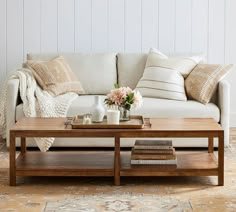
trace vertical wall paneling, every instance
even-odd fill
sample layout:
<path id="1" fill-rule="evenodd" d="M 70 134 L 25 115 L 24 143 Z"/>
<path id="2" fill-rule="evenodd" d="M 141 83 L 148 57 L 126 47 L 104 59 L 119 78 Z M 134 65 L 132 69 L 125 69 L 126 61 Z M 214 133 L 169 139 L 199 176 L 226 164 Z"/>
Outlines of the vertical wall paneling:
<path id="1" fill-rule="evenodd" d="M 108 31 L 109 36 L 108 41 L 108 50 L 112 52 L 119 52 L 117 51 L 123 52 L 124 50 L 124 25 L 124 10 L 125 12 L 124 4 L 125 0 L 109 0 L 109 4 L 108 15 L 109 15 L 108 20 L 109 24 L 108 25 L 109 33 Z"/>
<path id="2" fill-rule="evenodd" d="M 76 52 L 87 52 L 91 51 L 91 5 L 91 0 L 76 0 L 75 3 L 75 9 L 76 7 L 75 14 L 75 43 L 76 49 L 75 47 Z"/>
<path id="3" fill-rule="evenodd" d="M 40 47 L 41 41 L 40 34 L 41 27 L 40 29 L 41 23 L 41 4 L 40 0 L 24 0 L 24 48 L 24 56 L 26 59 L 26 54 L 29 53 L 39 53 L 40 51 Z"/>
<path id="4" fill-rule="evenodd" d="M 9 74 L 16 68 L 17 68 L 21 67 L 23 60 L 23 8 L 23 0 L 7 0 L 7 73 Z"/>
<path id="5" fill-rule="evenodd" d="M 126 0 L 125 3 L 125 51 L 128 52 L 141 52 L 142 42 L 142 37 L 141 39 L 142 33 L 142 19 L 141 0 Z"/>
<path id="6" fill-rule="evenodd" d="M 225 24 L 226 22 L 225 31 L 225 63 L 228 64 L 236 64 L 236 29 L 235 25 L 236 15 L 235 11 L 236 9 L 236 1 L 234 0 L 226 0 L 226 5 L 225 12 L 226 10 L 225 17 Z M 230 89 L 231 94 L 230 95 L 231 99 L 230 104 L 231 102 L 230 109 L 231 107 L 230 122 L 230 126 L 232 127 L 236 127 L 236 102 L 235 97 L 236 85 L 235 81 L 236 77 L 236 66 L 234 66 L 234 69 L 226 76 L 226 80 L 228 80 L 231 86 Z"/>
<path id="7" fill-rule="evenodd" d="M 108 51 L 108 0 L 92 0 L 92 51 L 97 52 L 104 52 Z"/>
<path id="8" fill-rule="evenodd" d="M 2 87 L 2 85 L 6 77 L 6 1 L 8 0 L 1 0 L 0 3 L 0 90 Z"/>
<path id="9" fill-rule="evenodd" d="M 75 9 L 74 0 L 58 0 L 58 51 L 61 52 L 74 52 L 75 48 L 75 31 L 74 13 Z"/>
<path id="10" fill-rule="evenodd" d="M 208 32 L 208 0 L 192 0 L 192 52 L 208 54 L 207 50 Z"/>
<path id="11" fill-rule="evenodd" d="M 207 54 L 209 63 L 231 63 L 236 64 L 236 26 L 235 22 L 236 18 L 236 0 L 0 0 L 0 90 L 2 83 L 9 74 L 17 68 L 21 66 L 26 54 L 30 52 L 89 52 L 148 52 L 150 47 L 156 47 L 165 53 L 195 53 L 202 52 Z M 236 70 L 234 70 L 225 78 L 231 83 L 231 126 L 236 126 L 236 104 L 235 95 L 236 85 L 234 82 Z"/>
<path id="12" fill-rule="evenodd" d="M 142 52 L 148 52 L 151 46 L 152 47 L 158 48 L 158 0 L 142 0 Z"/>
<path id="13" fill-rule="evenodd" d="M 180 52 L 187 53 L 191 52 L 191 33 L 192 5 L 192 1 L 188 0 L 176 0 L 176 22 L 175 26 L 176 30 L 175 50 L 177 53 Z"/>
<path id="14" fill-rule="evenodd" d="M 236 9 L 236 1 L 234 0 L 226 0 L 226 10 L 224 11 L 227 11 L 225 15 L 226 20 L 225 21 L 226 24 L 225 29 L 225 36 L 226 34 L 225 41 L 225 57 L 226 63 L 231 63 L 236 64 L 236 29 L 235 25 L 236 15 L 235 11 Z"/>
<path id="15" fill-rule="evenodd" d="M 58 12 L 57 7 L 58 9 L 57 0 L 41 0 L 41 51 L 44 52 L 57 52 L 58 48 L 58 41 L 57 37 L 58 27 L 58 23 L 57 19 L 58 15 L 57 14 Z"/>
<path id="16" fill-rule="evenodd" d="M 224 63 L 224 32 L 225 28 L 224 23 L 224 0 L 209 0 L 209 32 L 208 37 L 209 35 L 208 52 L 208 61 L 211 63 Z"/>
<path id="17" fill-rule="evenodd" d="M 159 49 L 164 52 L 169 53 L 173 53 L 175 50 L 175 0 L 159 0 Z"/>

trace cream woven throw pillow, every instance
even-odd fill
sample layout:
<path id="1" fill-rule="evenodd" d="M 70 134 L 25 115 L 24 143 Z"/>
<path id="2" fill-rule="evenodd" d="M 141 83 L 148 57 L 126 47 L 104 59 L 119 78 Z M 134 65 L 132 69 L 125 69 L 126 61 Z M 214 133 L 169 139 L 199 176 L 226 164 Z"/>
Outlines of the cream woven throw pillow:
<path id="1" fill-rule="evenodd" d="M 146 63 L 145 69 L 142 77 L 137 84 L 136 89 L 144 96 L 149 97 L 169 99 L 184 101 L 188 100 L 185 93 L 184 82 L 184 76 L 188 76 L 187 75 L 197 64 L 200 60 L 194 60 L 194 56 L 192 59 L 188 58 L 172 58 L 164 57 L 163 54 L 156 51 L 150 51 Z"/>
<path id="2" fill-rule="evenodd" d="M 215 91 L 217 87 L 218 82 L 222 79 L 223 79 L 233 66 L 234 65 L 225 65 L 205 64 L 198 64 L 189 75 L 186 80 L 185 83 L 186 90 L 188 98 L 190 98 L 198 101 L 204 104 L 206 104 L 211 100 L 212 96 Z"/>
<path id="3" fill-rule="evenodd" d="M 42 88 L 42 89 L 47 91 L 51 94 L 56 96 L 62 94 L 69 92 L 74 92 L 78 94 L 82 94 L 84 93 L 84 89 L 83 89 L 81 84 L 78 80 L 74 73 L 72 71 L 69 65 L 64 58 L 65 57 L 60 56 L 50 61 L 34 61 L 28 60 L 25 65 L 27 69 L 28 67 L 32 71 L 34 76 L 38 83 Z"/>

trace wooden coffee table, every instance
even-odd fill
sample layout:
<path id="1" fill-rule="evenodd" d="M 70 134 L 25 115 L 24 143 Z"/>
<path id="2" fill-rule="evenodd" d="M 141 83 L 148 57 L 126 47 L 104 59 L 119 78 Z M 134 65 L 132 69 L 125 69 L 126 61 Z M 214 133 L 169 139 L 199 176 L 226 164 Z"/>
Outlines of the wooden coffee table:
<path id="1" fill-rule="evenodd" d="M 67 129 L 64 124 L 65 118 L 24 118 L 16 123 L 10 130 L 10 186 L 16 186 L 16 176 L 110 176 L 114 177 L 114 185 L 120 185 L 120 176 L 218 176 L 218 185 L 224 186 L 224 132 L 220 125 L 216 123 L 213 119 L 204 119 L 196 118 L 192 119 L 158 118 L 150 119 L 151 126 L 140 129 Z M 185 138 L 189 137 L 198 138 L 203 137 L 208 138 L 208 151 L 176 151 L 178 164 L 176 169 L 166 168 L 159 169 L 154 166 L 147 166 L 135 167 L 130 165 L 130 152 L 124 152 L 120 151 L 120 138 L 136 138 L 144 137 L 157 138 L 164 137 L 166 138 L 171 137 Z M 114 138 L 114 151 L 51 151 L 44 153 L 37 151 L 26 151 L 26 137 L 110 137 Z M 213 153 L 213 138 L 218 137 L 218 160 Z M 21 152 L 16 159 L 16 137 L 21 137 Z"/>

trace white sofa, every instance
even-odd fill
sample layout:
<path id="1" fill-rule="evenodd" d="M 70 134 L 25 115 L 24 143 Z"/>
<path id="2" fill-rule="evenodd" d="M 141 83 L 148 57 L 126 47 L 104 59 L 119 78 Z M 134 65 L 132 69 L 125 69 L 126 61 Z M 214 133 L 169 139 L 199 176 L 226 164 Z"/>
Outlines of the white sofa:
<path id="1" fill-rule="evenodd" d="M 120 86 L 130 86 L 133 90 L 142 76 L 147 58 L 147 54 L 117 53 L 97 54 L 67 53 L 59 55 L 64 56 L 81 83 L 87 93 L 86 95 L 79 95 L 77 99 L 73 102 L 68 111 L 68 116 L 81 115 L 89 112 L 90 108 L 94 101 L 94 95 L 101 95 L 103 100 L 108 92 L 112 89 L 114 84 L 118 82 Z M 182 101 L 177 101 L 165 99 L 150 98 L 144 97 L 144 105 L 138 110 L 132 110 L 132 114 L 140 114 L 146 117 L 159 117 L 204 118 L 213 118 L 220 123 L 224 130 L 225 140 L 225 145 L 229 145 L 229 97 L 230 89 L 229 84 L 225 81 L 221 81 L 210 103 L 205 105 L 194 100 Z M 18 90 L 19 81 L 15 79 L 8 82 L 7 105 L 7 133 L 15 122 L 24 116 Z M 59 147 L 65 146 L 70 147 L 74 146 L 87 147 L 101 147 L 114 145 L 110 138 L 79 138 L 73 139 L 57 138 L 53 145 Z M 194 143 L 192 139 L 179 139 L 173 138 L 174 146 L 185 147 L 207 147 L 207 142 L 203 138 Z M 54 58 L 60 54 L 29 54 L 26 59 L 37 60 L 49 60 Z M 123 139 L 120 146 L 132 146 L 135 139 Z M 28 146 L 35 146 L 35 142 L 31 139 L 27 142 Z M 9 147 L 9 142 L 7 138 L 7 144 Z M 217 141 L 214 145 L 217 146 Z"/>

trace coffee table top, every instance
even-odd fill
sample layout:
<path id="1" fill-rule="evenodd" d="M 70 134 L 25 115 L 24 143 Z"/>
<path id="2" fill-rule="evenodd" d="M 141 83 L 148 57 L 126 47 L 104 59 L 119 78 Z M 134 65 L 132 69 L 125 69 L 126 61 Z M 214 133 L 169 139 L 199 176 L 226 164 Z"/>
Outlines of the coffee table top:
<path id="1" fill-rule="evenodd" d="M 102 132 L 109 131 L 119 132 L 130 131 L 167 131 L 165 132 L 172 131 L 209 131 L 222 132 L 223 128 L 212 118 L 150 118 L 150 122 L 151 126 L 146 126 L 142 129 L 71 129 L 66 127 L 64 123 L 67 118 L 24 118 L 16 122 L 11 129 L 13 131 L 104 131 Z"/>

